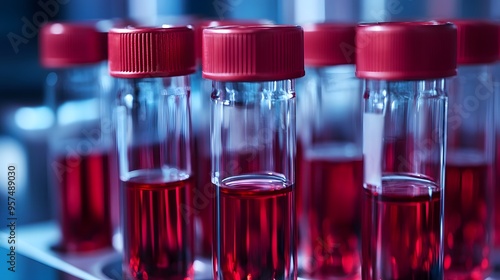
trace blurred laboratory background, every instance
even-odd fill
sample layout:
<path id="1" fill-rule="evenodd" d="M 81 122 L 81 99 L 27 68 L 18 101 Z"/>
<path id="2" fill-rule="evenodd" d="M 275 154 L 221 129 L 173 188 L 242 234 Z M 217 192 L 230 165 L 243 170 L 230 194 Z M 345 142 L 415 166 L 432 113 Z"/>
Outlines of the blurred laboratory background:
<path id="1" fill-rule="evenodd" d="M 449 18 L 469 18 L 497 20 L 500 16 L 500 1 L 492 0 L 171 0 L 167 1 L 155 0 L 41 0 L 37 1 L 20 0 L 16 1 L 5 1 L 0 12 L 0 28 L 3 35 L 0 46 L 0 78 L 1 84 L 0 107 L 0 186 L 6 186 L 7 165 L 15 163 L 17 172 L 18 225 L 51 219 L 52 210 L 50 189 L 48 185 L 46 151 L 46 134 L 53 121 L 53 117 L 48 109 L 44 107 L 43 83 L 48 72 L 40 67 L 38 57 L 38 34 L 39 26 L 48 21 L 59 21 L 122 18 L 136 19 L 145 22 L 157 22 L 158 18 L 167 23 L 171 18 L 173 22 L 184 16 L 215 19 L 268 19 L 277 23 L 298 24 L 328 21 L 363 22 Z M 6 211 L 0 211 L 0 219 L 5 220 Z M 7 195 L 7 191 L 1 191 L 0 200 Z"/>

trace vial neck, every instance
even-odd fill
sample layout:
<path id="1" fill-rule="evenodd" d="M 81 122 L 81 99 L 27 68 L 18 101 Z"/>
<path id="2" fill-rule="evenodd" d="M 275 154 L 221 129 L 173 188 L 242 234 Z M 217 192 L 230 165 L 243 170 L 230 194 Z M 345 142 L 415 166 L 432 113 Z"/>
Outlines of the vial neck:
<path id="1" fill-rule="evenodd" d="M 264 99 L 276 99 L 280 100 L 293 98 L 295 95 L 295 80 L 281 80 L 279 81 L 249 82 L 227 82 L 213 81 L 212 84 L 213 91 L 212 92 L 212 99 L 228 101 L 238 103 L 249 103 L 258 102 Z"/>
<path id="2" fill-rule="evenodd" d="M 435 79 L 412 81 L 394 81 L 372 80 L 365 80 L 365 94 L 371 92 L 378 92 L 412 96 L 419 95 L 432 96 L 444 94 L 447 88 L 447 83 L 445 78 L 438 78 L 440 79 Z"/>

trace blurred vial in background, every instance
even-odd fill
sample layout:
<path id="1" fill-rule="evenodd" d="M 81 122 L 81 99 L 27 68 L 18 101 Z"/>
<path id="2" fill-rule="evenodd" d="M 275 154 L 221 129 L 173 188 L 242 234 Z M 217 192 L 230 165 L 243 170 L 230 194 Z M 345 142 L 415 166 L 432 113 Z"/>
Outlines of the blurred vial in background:
<path id="1" fill-rule="evenodd" d="M 201 76 L 202 40 L 203 30 L 209 27 L 222 26 L 271 24 L 271 22 L 266 20 L 227 20 L 223 21 L 209 20 L 198 20 L 195 25 L 195 43 L 197 58 L 197 71 L 192 75 L 191 86 L 191 113 L 192 117 L 194 146 L 193 161 L 196 178 L 196 191 L 199 202 L 195 205 L 197 214 L 196 217 L 196 237 L 197 256 L 209 263 L 212 255 L 213 229 L 214 201 L 215 195 L 210 174 L 211 168 L 210 145 L 210 104 L 211 82 L 207 80 L 203 80 Z"/>
<path id="2" fill-rule="evenodd" d="M 216 192 L 213 255 L 214 279 L 297 279 L 295 194 L 295 157 L 296 143 L 295 120 L 295 79 L 304 76 L 303 43 L 303 31 L 299 26 L 258 25 L 254 26 L 233 26 L 208 28 L 203 31 L 203 78 L 212 80 L 211 105 L 211 127 L 212 181 Z"/>
<path id="3" fill-rule="evenodd" d="M 490 272 L 492 238 L 491 234 L 493 214 L 492 210 L 494 181 L 494 148 L 495 138 L 494 115 L 494 91 L 492 74 L 493 64 L 498 59 L 498 28 L 495 24 L 485 21 L 457 20 L 452 22 L 457 26 L 458 36 L 457 55 L 458 75 L 450 85 L 446 169 L 444 246 L 445 250 L 444 261 L 445 279 L 485 279 Z"/>
<path id="4" fill-rule="evenodd" d="M 55 123 L 49 137 L 49 148 L 48 167 L 53 187 L 53 195 L 58 206 L 57 212 L 61 229 L 61 241 L 57 249 L 66 252 L 75 252 L 95 250 L 111 246 L 111 241 L 110 188 L 112 181 L 110 170 L 112 145 L 112 123 L 107 111 L 110 106 L 107 100 L 103 85 L 103 64 L 107 57 L 105 36 L 97 29 L 94 23 L 51 23 L 43 26 L 40 31 L 40 58 L 42 66 L 54 70 L 47 75 L 45 90 L 46 104 L 54 111 Z"/>
<path id="5" fill-rule="evenodd" d="M 367 280 L 376 279 L 443 279 L 443 216 L 445 179 L 444 174 L 446 147 L 447 77 L 456 75 L 456 28 L 452 23 L 432 22 L 396 22 L 359 25 L 356 30 L 356 76 L 364 79 L 363 104 L 363 155 L 364 175 L 362 201 L 362 278 Z"/>
<path id="6" fill-rule="evenodd" d="M 360 228 L 361 220 L 360 197 L 362 190 L 363 179 L 361 106 L 362 97 L 359 93 L 361 89 L 361 82 L 354 76 L 355 24 L 322 23 L 304 26 L 304 56 L 307 76 L 299 80 L 297 123 L 298 128 L 297 159 L 297 210 L 299 221 L 299 266 L 304 277 L 325 279 L 360 276 Z"/>
<path id="7" fill-rule="evenodd" d="M 115 114 L 116 114 L 116 136 L 118 149 L 123 231 L 123 274 L 126 279 L 194 279 L 194 207 L 195 197 L 193 196 L 194 178 L 192 171 L 191 142 L 191 129 L 189 103 L 189 74 L 195 72 L 194 32 L 191 28 L 183 26 L 179 27 L 169 26 L 154 28 L 134 28 L 112 29 L 109 34 L 109 64 L 110 74 L 117 79 Z"/>

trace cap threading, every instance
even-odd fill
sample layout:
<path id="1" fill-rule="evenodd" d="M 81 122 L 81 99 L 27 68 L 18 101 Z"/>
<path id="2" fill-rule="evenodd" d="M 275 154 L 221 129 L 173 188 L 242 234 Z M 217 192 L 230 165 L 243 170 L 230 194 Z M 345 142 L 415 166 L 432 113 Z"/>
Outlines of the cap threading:
<path id="1" fill-rule="evenodd" d="M 394 22 L 358 25 L 356 32 L 356 48 L 357 52 L 356 63 L 356 75 L 361 78 L 385 80 L 416 80 L 448 77 L 456 75 L 457 45 L 457 34 L 456 27 L 451 23 L 430 21 L 428 22 Z"/>
<path id="2" fill-rule="evenodd" d="M 261 25 L 257 26 L 232 26 L 208 28 L 204 30 L 202 65 L 204 78 L 221 81 L 268 81 L 292 79 L 304 76 L 304 45 L 302 28 L 298 26 L 276 25 Z"/>
<path id="3" fill-rule="evenodd" d="M 145 28 L 135 28 L 131 27 L 122 29 L 112 29 L 109 33 L 108 37 L 109 43 L 109 64 L 110 74 L 115 77 L 128 78 L 165 77 L 188 75 L 195 71 L 194 34 L 192 28 L 186 26 L 178 27 L 171 27 Z"/>

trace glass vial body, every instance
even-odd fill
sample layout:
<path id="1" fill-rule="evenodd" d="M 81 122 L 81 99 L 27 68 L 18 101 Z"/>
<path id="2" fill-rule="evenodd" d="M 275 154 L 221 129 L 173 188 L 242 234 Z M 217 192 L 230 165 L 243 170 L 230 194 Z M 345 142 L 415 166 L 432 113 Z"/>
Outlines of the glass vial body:
<path id="1" fill-rule="evenodd" d="M 354 76 L 354 65 L 339 65 L 327 67 L 306 68 L 306 75 L 302 81 L 304 88 L 303 95 L 298 97 L 298 121 L 297 178 L 301 180 L 296 183 L 300 188 L 297 199 L 298 214 L 300 218 L 299 228 L 300 234 L 299 246 L 300 267 L 306 277 L 351 277 L 360 274 L 360 232 L 361 216 L 360 201 L 363 182 L 362 127 L 361 97 L 360 92 L 361 82 Z"/>
<path id="2" fill-rule="evenodd" d="M 363 124 L 364 182 L 363 207 L 363 279 L 441 279 L 443 272 L 443 248 L 441 231 L 443 226 L 444 164 L 447 102 L 446 83 L 444 79 L 437 80 L 392 82 L 369 80 L 365 81 Z"/>
<path id="3" fill-rule="evenodd" d="M 129 79 L 121 79 L 116 109 L 117 123 L 117 139 L 119 158 L 122 204 L 124 250 L 124 274 L 131 279 L 143 279 L 163 277 L 192 277 L 194 256 L 193 237 L 194 224 L 191 204 L 193 195 L 193 175 L 191 171 L 190 147 L 189 88 L 189 77 L 180 77 Z"/>
<path id="4" fill-rule="evenodd" d="M 377 279 L 444 279 L 443 250 L 443 225 L 445 186 L 445 172 L 448 96 L 448 77 L 456 75 L 457 39 L 456 27 L 451 23 L 432 21 L 428 22 L 399 22 L 358 25 L 356 36 L 356 76 L 364 79 L 363 102 L 363 160 L 364 172 L 362 202 L 362 279 Z"/>
<path id="5" fill-rule="evenodd" d="M 109 94 L 104 86 L 106 79 L 102 72 L 107 55 L 102 51 L 104 43 L 100 32 L 91 25 L 75 23 L 52 23 L 42 27 L 40 37 L 41 62 L 44 67 L 52 69 L 46 78 L 45 93 L 46 104 L 54 110 L 55 124 L 49 137 L 49 160 L 48 165 L 54 187 L 54 195 L 57 200 L 57 210 L 61 232 L 61 242 L 54 248 L 64 252 L 79 252 L 96 250 L 111 246 L 112 234 L 112 224 L 110 210 L 110 186 L 112 182 L 111 166 L 112 142 L 112 125 L 106 109 L 110 107 Z M 75 48 L 77 44 L 82 48 Z"/>
<path id="6" fill-rule="evenodd" d="M 203 77 L 212 80 L 211 105 L 211 130 L 212 180 L 215 190 L 215 212 L 213 256 L 214 279 L 297 279 L 297 231 L 295 211 L 295 173 L 296 127 L 295 79 L 304 75 L 303 30 L 296 26 L 270 25 L 266 26 L 234 26 L 204 29 Z"/>
<path id="7" fill-rule="evenodd" d="M 123 237 L 123 274 L 126 279 L 144 280 L 149 279 L 194 279 L 194 189 L 191 152 L 190 89 L 189 75 L 195 71 L 194 46 L 194 31 L 189 27 L 170 26 L 158 28 L 139 28 L 131 27 L 111 30 L 108 37 L 109 43 L 109 70 L 111 75 L 117 78 L 117 96 L 115 109 L 121 197 Z"/>
<path id="8" fill-rule="evenodd" d="M 241 279 L 250 275 L 257 278 L 293 279 L 296 263 L 294 199 L 293 194 L 294 185 L 295 117 L 295 98 L 294 83 L 289 80 L 275 82 L 247 83 L 214 82 L 214 90 L 212 94 L 212 162 L 213 166 L 212 181 L 216 189 L 216 250 L 214 254 L 218 279 Z M 255 245 L 248 247 L 247 242 Z"/>

